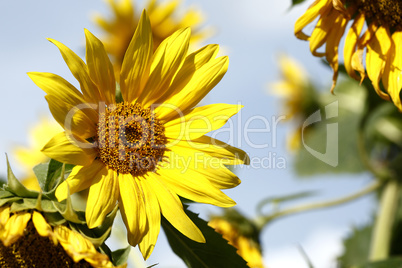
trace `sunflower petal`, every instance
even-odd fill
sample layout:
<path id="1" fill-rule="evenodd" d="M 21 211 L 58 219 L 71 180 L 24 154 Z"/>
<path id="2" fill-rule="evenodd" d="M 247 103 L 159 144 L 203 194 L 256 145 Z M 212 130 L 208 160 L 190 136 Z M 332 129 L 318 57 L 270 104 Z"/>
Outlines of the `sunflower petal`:
<path id="1" fill-rule="evenodd" d="M 81 138 L 68 135 L 64 132 L 62 132 L 53 137 L 44 147 L 41 151 L 47 156 L 60 162 L 65 163 L 84 166 L 92 163 L 95 158 L 98 154 L 93 145 L 82 139 Z"/>
<path id="2" fill-rule="evenodd" d="M 308 40 L 310 36 L 308 36 L 302 32 L 303 28 L 304 28 L 314 20 L 314 19 L 325 11 L 332 7 L 332 0 L 316 0 L 300 18 L 296 21 L 294 29 L 294 33 L 297 38 L 304 40 Z"/>
<path id="3" fill-rule="evenodd" d="M 86 217 L 87 223 L 89 228 L 94 228 L 102 224 L 104 219 L 109 212 L 112 211 L 115 206 L 119 196 L 119 182 L 117 172 L 108 168 L 107 174 L 103 174 L 99 176 L 99 172 L 94 178 L 91 185 L 89 189 L 89 193 L 87 201 L 86 212 Z"/>
<path id="4" fill-rule="evenodd" d="M 240 105 L 220 104 L 212 104 L 195 108 L 188 114 L 183 117 L 165 123 L 165 133 L 166 137 L 176 141 L 181 139 L 192 140 L 202 136 L 225 125 L 229 118 L 238 113 L 238 111 L 244 106 Z"/>
<path id="5" fill-rule="evenodd" d="M 379 96 L 384 99 L 389 101 L 390 99 L 389 95 L 383 92 L 380 88 L 379 83 L 384 71 L 385 65 L 387 58 L 388 53 L 391 47 L 391 36 L 388 28 L 384 27 L 379 27 L 374 36 L 367 45 L 366 62 L 367 75 L 372 82 L 374 88 Z"/>
<path id="6" fill-rule="evenodd" d="M 392 44 L 386 66 L 384 70 L 384 74 L 382 79 L 384 86 L 391 98 L 394 103 L 399 110 L 402 111 L 402 106 L 400 98 L 400 93 L 402 86 L 402 51 L 399 49 L 402 44 L 402 32 L 397 31 L 392 34 Z"/>
<path id="7" fill-rule="evenodd" d="M 360 35 L 364 25 L 365 19 L 365 17 L 363 13 L 358 13 L 358 14 L 355 18 L 352 25 L 347 34 L 343 51 L 344 55 L 344 63 L 346 71 L 349 75 L 351 77 L 357 80 L 359 80 L 359 78 L 356 74 L 354 69 L 352 67 L 352 58 L 353 54 L 356 50 L 357 45 L 357 41 Z"/>
<path id="8" fill-rule="evenodd" d="M 101 41 L 86 29 L 85 28 L 86 42 L 86 60 L 90 77 L 91 77 L 100 90 L 102 100 L 105 100 L 107 105 L 115 103 L 115 94 L 116 84 L 114 75 L 114 71 L 112 65 Z"/>
<path id="9" fill-rule="evenodd" d="M 64 60 L 68 66 L 71 72 L 78 81 L 84 97 L 87 102 L 91 102 L 96 104 L 100 102 L 101 98 L 99 92 L 97 88 L 90 78 L 87 67 L 80 57 L 77 55 L 65 45 L 55 40 L 48 38 L 49 41 L 56 45 L 59 49 L 62 55 Z"/>
<path id="10" fill-rule="evenodd" d="M 136 100 L 141 94 L 147 78 L 150 66 L 150 62 L 153 51 L 153 46 L 152 31 L 149 19 L 145 11 L 144 11 L 141 16 L 138 26 L 127 50 L 123 60 L 121 74 L 120 76 L 121 90 L 123 98 L 126 102 L 131 102 Z"/>
<path id="11" fill-rule="evenodd" d="M 139 103 L 146 107 L 150 106 L 157 99 L 167 91 L 172 79 L 181 65 L 182 65 L 187 53 L 191 32 L 190 28 L 186 28 L 177 31 L 163 41 L 156 51 L 152 59 L 151 70 L 150 68 L 151 73 L 147 83 L 138 100 Z"/>
<path id="12" fill-rule="evenodd" d="M 160 106 L 155 109 L 155 112 L 161 120 L 168 121 L 170 117 L 176 116 L 179 108 L 179 112 L 186 113 L 203 99 L 208 93 L 223 77 L 227 70 L 229 62 L 228 57 L 224 56 L 210 61 L 196 71 L 183 89 L 164 103 L 165 105 Z"/>
<path id="13" fill-rule="evenodd" d="M 131 174 L 118 174 L 120 191 L 119 206 L 123 220 L 127 228 L 128 241 L 130 245 L 135 246 L 140 243 L 143 238 L 147 233 L 150 227 L 146 215 L 146 208 L 144 202 L 144 195 L 143 190 Z"/>
<path id="14" fill-rule="evenodd" d="M 146 179 L 144 180 L 139 180 L 138 182 L 144 193 L 144 199 L 147 217 L 149 225 L 149 230 L 147 234 L 143 238 L 139 245 L 140 250 L 145 260 L 150 256 L 155 246 L 160 230 L 161 218 L 161 214 L 159 206 L 158 201 L 151 187 L 148 183 Z"/>
<path id="15" fill-rule="evenodd" d="M 82 110 L 52 95 L 45 96 L 48 103 L 50 111 L 57 122 L 65 129 L 66 133 L 76 135 L 84 139 L 92 137 L 96 135 L 96 130 L 94 122 L 90 119 L 84 111 L 85 111 L 92 108 L 88 107 L 84 110 Z"/>
<path id="16" fill-rule="evenodd" d="M 23 234 L 28 222 L 31 218 L 31 214 L 28 212 L 21 212 L 13 215 L 9 218 L 6 224 L 2 233 L 2 236 L 0 237 L 3 242 L 4 246 L 8 247 L 9 246 L 17 241 Z"/>
<path id="17" fill-rule="evenodd" d="M 157 198 L 160 206 L 161 211 L 164 217 L 179 231 L 184 235 L 193 240 L 201 243 L 205 243 L 205 239 L 203 235 L 196 225 L 195 225 L 185 213 L 181 202 L 177 195 L 173 193 L 162 183 L 160 177 L 156 174 L 150 172 L 147 179 Z"/>
<path id="18" fill-rule="evenodd" d="M 107 171 L 105 166 L 102 162 L 98 160 L 94 160 L 91 165 L 85 166 L 75 166 L 70 174 L 67 179 L 60 184 L 56 190 L 55 195 L 59 202 L 67 198 L 68 191 L 67 186 L 69 189 L 70 194 L 76 193 L 88 188 L 92 185 L 92 181 L 96 178 L 107 175 Z"/>
<path id="19" fill-rule="evenodd" d="M 48 224 L 42 215 L 42 214 L 36 211 L 33 211 L 32 218 L 33 223 L 35 227 L 35 228 L 40 236 L 45 237 L 51 236 L 53 234 L 51 226 Z"/>

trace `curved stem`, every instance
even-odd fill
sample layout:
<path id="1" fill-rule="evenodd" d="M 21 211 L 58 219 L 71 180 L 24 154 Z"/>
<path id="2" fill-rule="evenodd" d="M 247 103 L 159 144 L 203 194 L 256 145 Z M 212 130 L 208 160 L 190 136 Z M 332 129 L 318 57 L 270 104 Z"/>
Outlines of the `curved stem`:
<path id="1" fill-rule="evenodd" d="M 370 255 L 369 257 L 370 261 L 377 261 L 386 259 L 388 257 L 389 253 L 392 235 L 392 231 L 396 212 L 398 208 L 399 195 L 400 191 L 399 185 L 397 181 L 391 179 L 386 185 L 381 197 L 379 211 L 375 222 L 371 244 Z"/>
<path id="2" fill-rule="evenodd" d="M 315 203 L 299 206 L 292 208 L 280 211 L 270 215 L 261 216 L 256 219 L 256 224 L 260 231 L 268 222 L 269 222 L 277 218 L 306 211 L 323 208 L 339 205 L 354 200 L 367 194 L 372 192 L 380 187 L 384 183 L 381 181 L 376 181 L 370 185 L 366 188 L 350 195 L 340 198 L 324 202 L 319 203 Z"/>

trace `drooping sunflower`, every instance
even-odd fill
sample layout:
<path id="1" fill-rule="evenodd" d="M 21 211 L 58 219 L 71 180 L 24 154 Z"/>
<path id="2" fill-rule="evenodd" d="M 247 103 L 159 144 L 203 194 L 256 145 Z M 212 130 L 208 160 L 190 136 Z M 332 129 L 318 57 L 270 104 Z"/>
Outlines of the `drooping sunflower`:
<path id="1" fill-rule="evenodd" d="M 113 15 L 110 19 L 101 15 L 95 16 L 95 21 L 106 33 L 105 37 L 101 39 L 105 46 L 106 51 L 112 56 L 112 63 L 118 75 L 122 64 L 125 53 L 133 36 L 139 22 L 140 16 L 139 9 L 135 10 L 132 0 L 107 0 Z M 152 23 L 151 25 L 153 34 L 153 48 L 155 51 L 162 41 L 178 30 L 187 27 L 192 27 L 192 33 L 191 39 L 192 43 L 205 39 L 210 32 L 207 28 L 201 29 L 200 25 L 203 21 L 203 17 L 200 11 L 195 9 L 189 9 L 185 11 L 184 16 L 180 16 L 178 10 L 179 1 L 173 0 L 169 0 L 159 4 L 157 0 L 148 0 L 145 8 Z"/>
<path id="2" fill-rule="evenodd" d="M 386 100 L 391 100 L 402 111 L 402 106 L 399 94 L 402 87 L 402 65 L 401 56 L 402 52 L 399 48 L 402 43 L 402 2 L 394 0 L 384 0 L 380 1 L 368 0 L 316 0 L 302 16 L 296 22 L 294 31 L 296 36 L 300 39 L 309 41 L 311 53 L 319 57 L 325 56 L 330 65 L 334 71 L 332 90 L 335 86 L 338 74 L 339 43 L 346 30 L 348 22 L 351 21 L 351 25 L 346 34 L 343 52 L 345 69 L 350 76 L 361 81 L 367 76 L 371 81 L 378 95 Z M 303 33 L 303 29 L 318 17 L 317 23 L 310 36 Z M 325 44 L 325 51 L 319 52 L 317 50 Z M 382 82 L 383 90 L 381 86 L 380 82 Z"/>
<path id="3" fill-rule="evenodd" d="M 55 136 L 43 149 L 44 154 L 58 161 L 76 165 L 67 179 L 55 190 L 58 200 L 64 200 L 69 194 L 89 188 L 86 210 L 86 218 L 89 228 L 97 227 L 118 202 L 124 222 L 128 230 L 128 242 L 134 246 L 138 244 L 145 259 L 149 257 L 155 245 L 160 228 L 161 214 L 177 229 L 191 239 L 200 242 L 206 241 L 200 231 L 184 212 L 179 196 L 198 202 L 225 207 L 231 207 L 236 203 L 220 190 L 238 186 L 241 180 L 224 166 L 248 163 L 249 159 L 246 153 L 204 134 L 224 126 L 228 119 L 240 110 L 240 105 L 217 104 L 195 107 L 208 92 L 219 82 L 226 72 L 228 65 L 228 57 L 216 57 L 218 45 L 208 45 L 188 55 L 190 28 L 179 30 L 162 42 L 154 53 L 153 48 L 152 33 L 149 19 L 144 10 L 139 24 L 124 58 L 120 78 L 121 102 L 116 97 L 116 86 L 113 68 L 101 42 L 86 30 L 86 64 L 73 52 L 58 41 L 50 39 L 58 48 L 71 71 L 80 84 L 81 92 L 61 77 L 48 73 L 29 73 L 30 78 L 45 91 L 50 110 L 57 121 L 64 127 L 65 131 Z"/>
<path id="4" fill-rule="evenodd" d="M 39 264 L 42 267 L 114 267 L 107 256 L 97 251 L 92 243 L 77 232 L 63 225 L 58 225 L 54 227 L 50 226 L 40 212 L 35 210 L 29 211 L 10 212 L 10 205 L 5 205 L 0 208 L 0 263 L 1 267 L 38 267 Z M 127 267 L 125 265 L 119 267 Z"/>

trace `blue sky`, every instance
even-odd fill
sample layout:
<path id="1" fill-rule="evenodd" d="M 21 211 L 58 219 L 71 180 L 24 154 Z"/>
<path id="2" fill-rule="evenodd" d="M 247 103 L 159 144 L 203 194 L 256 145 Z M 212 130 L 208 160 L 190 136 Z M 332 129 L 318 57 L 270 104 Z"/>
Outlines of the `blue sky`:
<path id="1" fill-rule="evenodd" d="M 258 149 L 248 144 L 241 132 L 248 118 L 257 116 L 264 118 L 272 125 L 275 118 L 282 116 L 281 101 L 267 93 L 267 85 L 280 77 L 276 61 L 278 53 L 286 53 L 300 61 L 306 68 L 315 82 L 325 90 L 329 90 L 332 73 L 321 65 L 318 59 L 310 55 L 307 43 L 296 39 L 293 35 L 293 24 L 309 5 L 310 1 L 289 11 L 290 1 L 260 0 L 186 0 L 182 6 L 197 5 L 206 15 L 206 24 L 216 27 L 216 35 L 204 43 L 220 43 L 224 54 L 229 55 L 229 70 L 221 82 L 205 99 L 204 103 L 240 103 L 244 106 L 236 122 L 235 146 L 241 146 L 252 157 L 267 157 L 270 153 L 278 161 L 284 161 L 285 169 L 274 165 L 268 168 L 257 167 L 237 169 L 243 184 L 225 192 L 237 202 L 239 210 L 251 217 L 255 216 L 255 205 L 265 197 L 282 195 L 307 190 L 317 190 L 321 194 L 305 201 L 326 200 L 359 190 L 369 183 L 370 177 L 366 174 L 355 176 L 341 175 L 320 177 L 310 180 L 299 180 L 292 169 L 292 155 L 286 149 L 286 136 L 292 128 L 289 124 L 279 124 L 275 133 L 266 131 L 250 135 L 249 140 L 254 144 L 269 144 L 268 148 Z M 0 121 L 3 126 L 0 132 L 0 152 L 7 152 L 17 175 L 22 173 L 11 153 L 15 144 L 27 144 L 28 129 L 39 121 L 39 116 L 49 114 L 44 94 L 25 74 L 31 71 L 52 72 L 62 76 L 72 83 L 77 84 L 70 73 L 56 47 L 46 40 L 48 36 L 67 45 L 79 55 L 84 57 L 84 27 L 98 36 L 100 32 L 91 19 L 95 12 L 108 14 L 106 2 L 100 0 L 64 1 L 39 0 L 35 1 L 0 1 L 0 71 L 2 102 L 0 109 Z M 299 243 L 304 247 L 316 267 L 327 267 L 333 252 L 340 251 L 339 238 L 346 236 L 351 227 L 368 222 L 374 207 L 371 197 L 366 197 L 352 203 L 338 207 L 289 217 L 274 222 L 263 231 L 262 238 L 265 259 L 270 268 L 295 267 L 307 267 L 297 250 Z M 159 263 L 158 267 L 186 267 L 167 247 L 165 237 L 161 234 L 156 248 L 147 265 Z M 191 208 L 204 217 L 220 210 L 208 205 L 196 205 Z M 264 129 L 263 120 L 253 120 L 249 126 L 255 129 Z M 0 158 L 0 174 L 5 174 L 6 168 L 4 153 Z M 141 1 L 137 6 L 142 8 Z"/>

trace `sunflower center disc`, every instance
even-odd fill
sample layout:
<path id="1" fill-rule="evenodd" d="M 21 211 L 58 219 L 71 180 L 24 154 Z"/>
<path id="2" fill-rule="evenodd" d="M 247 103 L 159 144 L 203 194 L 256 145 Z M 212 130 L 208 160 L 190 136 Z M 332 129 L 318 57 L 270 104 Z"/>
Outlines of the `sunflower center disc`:
<path id="1" fill-rule="evenodd" d="M 360 9 L 365 15 L 367 19 L 373 21 L 377 21 L 380 25 L 387 26 L 393 28 L 399 28 L 402 22 L 402 1 L 398 0 L 358 0 Z"/>
<path id="2" fill-rule="evenodd" d="M 120 103 L 119 104 L 106 107 L 105 111 L 100 113 L 100 117 L 98 126 L 96 139 L 99 152 L 99 159 L 109 168 L 123 174 L 131 174 L 134 176 L 140 176 L 156 169 L 158 162 L 162 161 L 166 146 L 167 140 L 164 134 L 164 126 L 155 116 L 150 108 L 144 109 L 140 104 Z"/>

